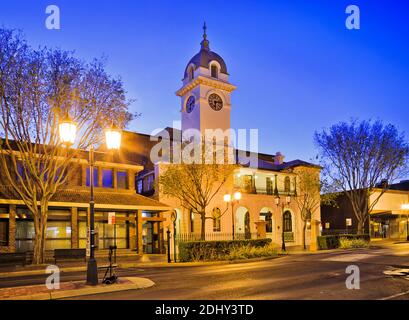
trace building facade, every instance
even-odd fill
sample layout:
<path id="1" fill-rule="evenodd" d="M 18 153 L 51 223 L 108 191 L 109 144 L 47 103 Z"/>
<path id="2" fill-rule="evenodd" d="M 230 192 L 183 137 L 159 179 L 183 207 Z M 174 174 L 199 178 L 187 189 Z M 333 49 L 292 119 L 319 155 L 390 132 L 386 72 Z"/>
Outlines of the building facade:
<path id="1" fill-rule="evenodd" d="M 279 152 L 274 154 L 250 153 L 255 161 L 243 163 L 238 155 L 239 151 L 234 145 L 231 134 L 231 114 L 234 109 L 231 102 L 231 96 L 236 87 L 230 83 L 226 64 L 221 56 L 210 50 L 210 44 L 205 30 L 200 50 L 187 64 L 183 75 L 182 86 L 176 93 L 181 102 L 181 130 L 166 128 L 165 140 L 180 141 L 186 132 L 193 129 L 205 136 L 208 129 L 225 133 L 214 143 L 223 146 L 235 155 L 234 160 L 238 167 L 211 203 L 206 212 L 206 240 L 230 239 L 234 229 L 237 237 L 256 237 L 259 225 L 265 225 L 266 235 L 278 245 L 281 245 L 283 228 L 287 246 L 301 246 L 303 241 L 303 232 L 304 222 L 307 226 L 307 245 L 309 241 L 309 232 L 310 221 L 303 221 L 300 211 L 295 200 L 299 193 L 297 186 L 298 172 L 306 170 L 319 178 L 321 167 L 299 160 L 284 162 L 284 156 Z M 150 162 L 146 153 L 144 163 L 150 163 L 151 170 L 146 170 L 137 178 L 137 193 L 152 196 L 175 209 L 177 213 L 176 232 L 181 238 L 192 239 L 200 239 L 201 221 L 200 217 L 181 205 L 176 199 L 172 199 L 154 189 L 155 183 L 171 161 Z M 238 191 L 243 195 L 233 208 L 225 203 L 223 198 L 226 193 L 232 194 Z M 145 145 L 149 145 L 154 139 L 135 134 L 134 140 L 145 139 Z M 312 214 L 312 219 L 320 221 L 320 206 Z M 167 220 L 164 227 L 172 229 L 171 223 Z M 280 196 L 280 204 L 276 206 L 276 195 Z M 288 203 L 284 202 L 288 195 L 292 200 Z"/>
<path id="2" fill-rule="evenodd" d="M 139 254 L 146 253 L 160 253 L 164 252 L 163 231 L 163 212 L 171 209 L 165 205 L 155 200 L 137 194 L 135 190 L 135 177 L 144 167 L 120 156 L 117 162 L 107 158 L 106 153 L 96 153 L 96 159 L 94 175 L 95 195 L 95 221 L 97 236 L 97 245 L 99 250 L 108 249 L 110 245 L 116 244 L 119 249 L 127 249 L 132 250 Z M 46 250 L 74 248 L 86 248 L 87 242 L 87 232 L 89 221 L 89 209 L 90 191 L 89 170 L 87 158 L 88 154 L 83 152 L 82 157 L 72 169 L 74 173 L 66 185 L 53 196 L 49 204 L 49 209 L 47 231 Z M 0 252 L 29 252 L 33 250 L 34 238 L 34 225 L 33 218 L 30 212 L 4 178 L 0 189 Z M 115 213 L 116 224 L 108 224 L 108 215 Z"/>

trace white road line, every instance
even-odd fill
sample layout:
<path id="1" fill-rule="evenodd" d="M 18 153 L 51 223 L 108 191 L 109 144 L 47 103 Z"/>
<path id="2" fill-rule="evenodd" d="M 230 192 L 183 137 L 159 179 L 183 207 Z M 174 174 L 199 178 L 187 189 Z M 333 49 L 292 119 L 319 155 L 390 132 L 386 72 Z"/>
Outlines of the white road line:
<path id="1" fill-rule="evenodd" d="M 391 296 L 378 299 L 379 300 L 387 300 L 394 299 L 394 298 L 409 294 L 409 291 L 405 291 L 407 292 L 404 292 L 397 294 Z"/>

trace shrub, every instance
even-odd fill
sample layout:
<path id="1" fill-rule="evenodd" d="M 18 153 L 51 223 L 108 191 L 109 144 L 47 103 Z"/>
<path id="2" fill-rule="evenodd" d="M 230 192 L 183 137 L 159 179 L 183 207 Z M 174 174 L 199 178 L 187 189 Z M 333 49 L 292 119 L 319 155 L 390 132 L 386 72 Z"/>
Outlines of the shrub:
<path id="1" fill-rule="evenodd" d="M 246 247 L 253 248 L 265 247 L 271 243 L 271 239 L 260 239 L 252 240 L 238 240 L 216 241 L 201 241 L 183 242 L 179 243 L 179 258 L 181 262 L 196 261 L 206 261 L 223 260 L 230 255 L 230 252 L 235 248 Z"/>
<path id="2" fill-rule="evenodd" d="M 337 235 L 328 235 L 326 236 L 319 236 L 318 239 L 318 244 L 320 249 L 323 250 L 333 249 L 338 248 L 339 244 L 339 239 Z"/>
<path id="3" fill-rule="evenodd" d="M 364 248 L 368 246 L 369 244 L 369 242 L 362 238 L 352 238 L 350 239 L 345 237 L 341 237 L 339 240 L 339 248 L 343 249 L 358 248 Z"/>
<path id="4" fill-rule="evenodd" d="M 365 242 L 367 247 L 370 240 L 370 236 L 367 234 L 361 234 L 357 235 L 353 234 L 346 234 L 344 235 L 335 235 L 319 236 L 318 239 L 318 245 L 320 249 L 321 250 L 325 250 L 332 249 L 341 248 L 340 244 L 340 240 L 341 238 L 346 240 L 353 241 L 357 240 L 356 244 L 361 243 L 361 244 Z"/>
<path id="5" fill-rule="evenodd" d="M 268 257 L 278 255 L 278 251 L 275 245 L 271 243 L 263 247 L 253 247 L 249 246 L 235 247 L 232 249 L 226 259 L 231 260 L 247 259 L 261 257 Z"/>

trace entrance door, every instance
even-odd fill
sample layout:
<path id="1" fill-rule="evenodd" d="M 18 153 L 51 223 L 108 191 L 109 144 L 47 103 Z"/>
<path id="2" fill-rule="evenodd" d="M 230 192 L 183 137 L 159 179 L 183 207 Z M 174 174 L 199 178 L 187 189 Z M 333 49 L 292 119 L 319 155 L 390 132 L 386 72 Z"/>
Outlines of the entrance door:
<path id="1" fill-rule="evenodd" d="M 148 221 L 143 224 L 142 236 L 143 244 L 143 252 L 146 254 L 159 254 L 160 252 L 160 223 L 158 222 L 154 222 Z"/>

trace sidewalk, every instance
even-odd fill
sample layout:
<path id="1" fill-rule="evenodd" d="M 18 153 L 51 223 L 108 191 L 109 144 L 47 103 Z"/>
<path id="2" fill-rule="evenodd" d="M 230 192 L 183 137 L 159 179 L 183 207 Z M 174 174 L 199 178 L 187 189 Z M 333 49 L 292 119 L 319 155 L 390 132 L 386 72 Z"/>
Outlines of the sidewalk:
<path id="1" fill-rule="evenodd" d="M 124 256 L 117 256 L 117 262 L 118 268 L 135 268 L 145 266 L 168 266 L 166 255 L 145 255 L 141 256 L 135 255 L 130 256 L 126 255 Z M 17 277 L 35 275 L 40 275 L 45 274 L 45 269 L 50 265 L 54 265 L 54 261 L 44 264 L 38 265 L 16 266 L 0 267 L 0 279 L 3 278 Z M 87 263 L 84 261 L 66 261 L 62 262 L 58 262 L 57 265 L 60 269 L 60 272 L 64 273 L 86 271 L 87 267 Z M 100 257 L 96 257 L 98 266 L 107 266 L 109 263 L 107 257 Z"/>
<path id="2" fill-rule="evenodd" d="M 129 290 L 137 290 L 151 287 L 156 284 L 150 280 L 145 278 L 129 277 L 121 277 L 116 284 L 106 285 L 102 284 L 95 286 L 86 285 L 84 281 L 66 282 L 61 283 L 59 289 L 48 289 L 44 284 L 40 285 L 6 288 L 0 289 L 0 300 L 50 300 L 59 299 L 104 293 L 108 293 Z"/>

